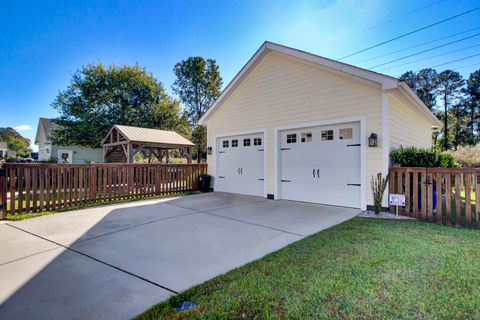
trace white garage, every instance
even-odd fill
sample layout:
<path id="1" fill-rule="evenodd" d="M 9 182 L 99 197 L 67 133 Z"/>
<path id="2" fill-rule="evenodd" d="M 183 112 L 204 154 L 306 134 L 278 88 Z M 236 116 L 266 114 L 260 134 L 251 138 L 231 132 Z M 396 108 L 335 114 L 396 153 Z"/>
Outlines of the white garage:
<path id="1" fill-rule="evenodd" d="M 356 122 L 323 126 L 294 129 L 280 131 L 279 154 L 280 177 L 279 198 L 283 199 L 350 207 L 361 208 L 361 153 L 360 124 Z"/>
<path id="2" fill-rule="evenodd" d="M 213 178 L 214 191 L 230 192 L 271 198 L 366 209 L 374 203 L 369 181 L 379 173 L 387 174 L 389 170 L 389 152 L 400 145 L 407 146 L 430 147 L 432 142 L 432 127 L 442 125 L 408 86 L 396 78 L 277 44 L 265 42 L 222 92 L 220 96 L 200 119 L 199 124 L 207 126 L 208 172 Z M 389 206 L 385 195 L 382 205 Z M 369 136 L 377 137 L 369 142 Z"/>
<path id="3" fill-rule="evenodd" d="M 264 169 L 265 165 L 264 133 L 254 133 L 256 134 L 236 135 L 217 138 L 217 158 L 218 172 L 216 178 L 217 180 L 215 189 L 218 191 L 234 193 L 257 196 L 264 196 L 264 189 L 265 173 Z"/>

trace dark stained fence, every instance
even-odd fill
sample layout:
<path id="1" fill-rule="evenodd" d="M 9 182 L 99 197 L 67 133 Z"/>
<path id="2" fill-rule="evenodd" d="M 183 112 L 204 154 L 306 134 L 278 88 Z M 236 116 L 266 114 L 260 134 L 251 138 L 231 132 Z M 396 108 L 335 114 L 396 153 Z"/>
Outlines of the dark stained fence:
<path id="1" fill-rule="evenodd" d="M 451 226 L 480 229 L 480 169 L 425 168 L 403 167 L 399 168 L 395 167 L 390 169 L 389 193 L 394 194 L 405 194 L 406 202 L 405 208 L 399 207 L 399 214 L 413 217 L 421 220 L 434 222 Z M 390 207 L 390 212 L 395 213 L 395 207 Z"/>
<path id="2" fill-rule="evenodd" d="M 87 164 L 83 165 L 69 164 L 4 164 L 0 171 L 0 207 L 12 214 L 20 213 L 48 211 L 89 204 L 98 202 L 107 203 L 113 201 L 128 199 L 136 199 L 151 196 L 191 192 L 198 190 L 199 176 L 207 172 L 207 164 Z"/>

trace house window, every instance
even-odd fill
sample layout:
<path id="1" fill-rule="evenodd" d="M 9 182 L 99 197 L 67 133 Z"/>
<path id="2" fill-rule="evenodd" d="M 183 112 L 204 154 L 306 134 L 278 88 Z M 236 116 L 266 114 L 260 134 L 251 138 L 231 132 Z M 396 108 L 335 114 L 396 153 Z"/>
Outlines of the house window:
<path id="1" fill-rule="evenodd" d="M 296 143 L 296 139 L 297 135 L 295 134 L 287 134 L 286 136 L 286 140 L 287 144 L 294 143 Z"/>
<path id="2" fill-rule="evenodd" d="M 343 128 L 339 130 L 339 139 L 352 139 L 353 137 L 353 129 L 351 128 Z"/>
<path id="3" fill-rule="evenodd" d="M 312 133 L 308 132 L 309 133 L 302 133 L 301 136 L 301 142 L 303 143 L 307 142 L 311 142 L 312 140 Z"/>
<path id="4" fill-rule="evenodd" d="M 246 138 L 248 139 L 243 139 L 243 146 L 250 146 L 251 144 L 250 138 Z"/>
<path id="5" fill-rule="evenodd" d="M 262 139 L 260 138 L 254 138 L 254 146 L 261 146 L 262 144 Z"/>
<path id="6" fill-rule="evenodd" d="M 235 139 L 231 141 L 231 146 L 234 147 L 238 147 L 238 139 Z"/>
<path id="7" fill-rule="evenodd" d="M 228 148 L 229 146 L 229 141 L 227 140 L 223 140 L 223 148 Z"/>
<path id="8" fill-rule="evenodd" d="M 322 130 L 321 133 L 321 141 L 329 141 L 334 139 L 334 131 L 332 130 Z"/>

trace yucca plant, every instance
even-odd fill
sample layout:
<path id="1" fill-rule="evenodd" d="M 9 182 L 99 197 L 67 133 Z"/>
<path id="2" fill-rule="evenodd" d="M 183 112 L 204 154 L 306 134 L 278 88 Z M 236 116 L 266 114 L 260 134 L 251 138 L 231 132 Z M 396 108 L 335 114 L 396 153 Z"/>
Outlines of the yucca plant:
<path id="1" fill-rule="evenodd" d="M 380 214 L 381 211 L 383 195 L 385 191 L 389 178 L 390 173 L 384 178 L 382 178 L 382 173 L 378 173 L 376 176 L 372 176 L 371 182 L 371 186 L 373 194 L 374 202 L 374 206 L 375 214 Z"/>

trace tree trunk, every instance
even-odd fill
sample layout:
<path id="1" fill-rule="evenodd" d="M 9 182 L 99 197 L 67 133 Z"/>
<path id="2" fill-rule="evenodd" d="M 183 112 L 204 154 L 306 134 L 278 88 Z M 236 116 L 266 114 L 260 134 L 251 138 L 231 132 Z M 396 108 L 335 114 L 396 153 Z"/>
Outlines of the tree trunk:
<path id="1" fill-rule="evenodd" d="M 444 96 L 444 140 L 443 149 L 446 150 L 448 149 L 448 115 L 447 98 L 447 94 L 445 91 Z"/>

